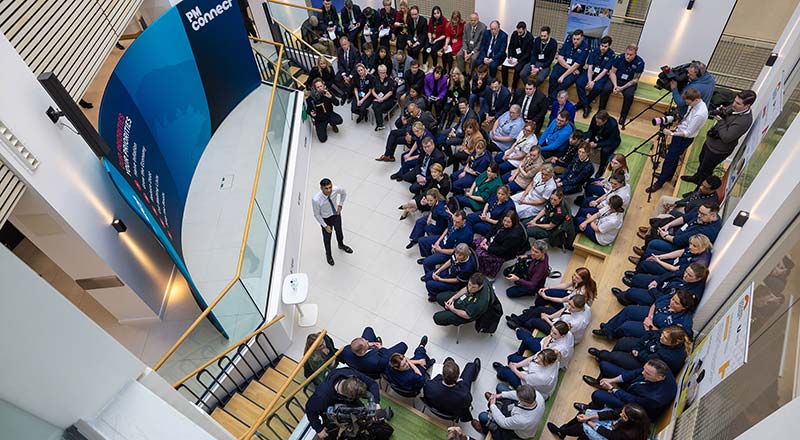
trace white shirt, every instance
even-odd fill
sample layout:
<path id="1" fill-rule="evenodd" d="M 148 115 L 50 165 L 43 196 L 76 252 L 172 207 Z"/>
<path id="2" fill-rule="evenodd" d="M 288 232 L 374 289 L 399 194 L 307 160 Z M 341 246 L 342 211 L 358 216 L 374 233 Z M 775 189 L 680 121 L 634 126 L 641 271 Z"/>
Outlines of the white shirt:
<path id="1" fill-rule="evenodd" d="M 319 224 L 323 227 L 327 226 L 323 220 L 337 214 L 337 211 L 332 208 L 328 198 L 336 208 L 343 205 L 347 196 L 346 191 L 342 188 L 333 186 L 330 197 L 326 197 L 321 191 L 314 195 L 312 199 L 312 208 L 314 217 Z"/>
<path id="2" fill-rule="evenodd" d="M 581 342 L 585 334 L 587 328 L 591 320 L 591 310 L 587 304 L 583 310 L 572 312 L 566 309 L 559 319 L 571 325 L 570 333 L 573 333 L 575 345 Z M 569 307 L 565 302 L 565 308 Z"/>
<path id="3" fill-rule="evenodd" d="M 536 407 L 532 409 L 521 408 L 518 404 L 511 407 L 511 415 L 507 417 L 500 410 L 496 404 L 489 407 L 492 418 L 500 428 L 513 431 L 520 438 L 531 438 L 535 436 L 544 416 L 545 406 L 545 402 L 543 396 L 537 392 L 536 395 Z M 510 399 L 515 401 L 519 401 L 516 391 L 507 391 L 500 394 L 502 398 Z"/>
<path id="4" fill-rule="evenodd" d="M 529 218 L 535 216 L 545 205 L 534 205 L 524 204 L 521 202 L 530 202 L 541 199 L 548 199 L 552 193 L 558 188 L 554 178 L 550 178 L 547 182 L 542 182 L 542 173 L 537 173 L 532 182 L 532 187 L 525 198 L 521 199 L 525 191 L 512 195 L 512 199 L 515 203 L 515 208 L 518 214 L 521 219 Z"/>
<path id="5" fill-rule="evenodd" d="M 525 136 L 524 128 L 517 137 L 516 141 L 512 145 L 510 151 L 509 156 L 517 155 L 522 152 L 528 154 L 530 150 L 533 146 L 538 144 L 538 140 L 535 134 L 531 134 L 527 139 Z M 507 161 L 512 164 L 518 168 L 524 158 L 522 159 L 513 159 Z"/>
<path id="6" fill-rule="evenodd" d="M 609 245 L 613 243 L 618 233 L 622 226 L 623 220 L 623 213 L 615 212 L 610 212 L 608 208 L 605 208 L 600 211 L 601 215 L 596 221 L 599 230 L 595 234 L 598 243 L 602 245 Z"/>
<path id="7" fill-rule="evenodd" d="M 574 352 L 574 336 L 570 330 L 567 334 L 557 339 L 553 339 L 547 348 L 553 349 L 558 351 L 560 355 L 560 369 L 566 369 Z"/>
<path id="8" fill-rule="evenodd" d="M 532 386 L 542 395 L 545 400 L 551 396 L 555 389 L 558 382 L 559 362 L 557 361 L 548 366 L 544 366 L 532 361 L 522 370 L 526 373 L 523 383 Z"/>
<path id="9" fill-rule="evenodd" d="M 708 119 L 708 112 L 706 104 L 702 100 L 694 106 L 690 106 L 686 114 L 674 132 L 680 132 L 682 137 L 689 138 L 695 138 L 703 127 Z"/>
<path id="10" fill-rule="evenodd" d="M 607 208 L 609 199 L 614 195 L 618 196 L 622 199 L 624 208 L 628 207 L 631 197 L 631 192 L 630 187 L 627 183 L 615 190 L 611 190 L 607 192 L 603 200 L 598 204 L 598 209 Z"/>

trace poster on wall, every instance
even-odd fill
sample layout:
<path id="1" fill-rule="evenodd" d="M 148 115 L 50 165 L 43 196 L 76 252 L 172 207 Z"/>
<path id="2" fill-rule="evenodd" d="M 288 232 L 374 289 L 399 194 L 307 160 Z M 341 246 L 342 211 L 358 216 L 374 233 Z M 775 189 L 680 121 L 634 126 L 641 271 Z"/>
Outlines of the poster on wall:
<path id="1" fill-rule="evenodd" d="M 616 0 L 572 0 L 570 4 L 566 28 L 567 36 L 578 29 L 583 30 L 585 37 L 594 38 L 599 39 L 606 35 L 611 22 L 611 18 L 616 6 Z"/>
<path id="2" fill-rule="evenodd" d="M 261 83 L 237 1 L 229 0 L 184 0 L 166 12 L 137 37 L 121 57 L 106 86 L 99 113 L 98 132 L 111 147 L 105 159 L 119 174 L 109 176 L 125 200 L 153 231 L 188 282 L 200 307 L 204 309 L 207 305 L 194 285 L 182 259 L 181 229 L 185 204 L 192 178 L 198 163 L 212 135 L 232 110 Z"/>

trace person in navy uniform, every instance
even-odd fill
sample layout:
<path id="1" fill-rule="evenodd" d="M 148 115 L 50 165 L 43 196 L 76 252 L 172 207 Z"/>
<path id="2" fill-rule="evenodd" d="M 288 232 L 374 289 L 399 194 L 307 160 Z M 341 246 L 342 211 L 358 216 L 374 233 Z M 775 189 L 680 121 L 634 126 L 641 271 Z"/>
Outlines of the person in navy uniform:
<path id="1" fill-rule="evenodd" d="M 422 258 L 417 260 L 417 264 L 423 264 L 424 272 L 427 273 L 432 271 L 439 265 L 445 263 L 454 252 L 454 248 L 461 243 L 471 243 L 473 236 L 473 232 L 466 220 L 466 214 L 462 209 L 453 214 L 451 222 L 447 229 L 439 236 L 428 236 L 420 238 L 419 243 L 419 250 Z"/>
<path id="2" fill-rule="evenodd" d="M 351 112 L 358 115 L 356 122 L 357 124 L 367 119 L 367 114 L 374 98 L 373 91 L 375 82 L 373 76 L 368 73 L 365 65 L 361 63 L 356 65 L 356 75 L 353 80 L 353 99 L 351 103 Z"/>
<path id="3" fill-rule="evenodd" d="M 659 330 L 670 325 L 679 324 L 691 337 L 693 313 L 698 301 L 694 294 L 686 290 L 679 290 L 672 296 L 665 295 L 657 299 L 652 306 L 628 305 L 605 323 L 601 323 L 599 329 L 592 330 L 593 335 L 614 339 L 625 337 L 642 337 L 649 331 Z"/>
<path id="4" fill-rule="evenodd" d="M 593 347 L 589 349 L 589 353 L 599 362 L 600 373 L 597 379 L 617 377 L 627 371 L 640 369 L 651 359 L 661 359 L 668 365 L 673 374 L 679 374 L 684 365 L 688 350 L 690 354 L 692 345 L 685 331 L 679 325 L 671 325 L 659 331 L 649 332 L 641 338 L 623 338 L 617 342 L 612 351 L 598 349 Z"/>
<path id="5" fill-rule="evenodd" d="M 677 386 L 674 376 L 665 362 L 659 359 L 650 359 L 642 369 L 632 370 L 614 378 L 598 380 L 589 376 L 584 376 L 584 382 L 599 389 L 592 394 L 592 400 L 590 404 L 575 403 L 575 408 L 584 413 L 586 409 L 620 408 L 629 403 L 635 403 L 641 405 L 646 411 L 651 420 L 657 420 L 665 410 L 669 407 L 677 392 Z"/>
<path id="6" fill-rule="evenodd" d="M 329 407 L 339 404 L 345 404 L 353 406 L 361 406 L 361 399 L 368 398 L 371 402 L 380 403 L 380 388 L 374 380 L 358 371 L 348 368 L 333 369 L 317 387 L 306 403 L 305 412 L 311 426 L 317 434 L 317 438 L 324 439 L 330 436 L 335 439 L 339 433 L 336 426 L 332 424 L 328 425 L 325 415 Z"/>
<path id="7" fill-rule="evenodd" d="M 627 117 L 634 98 L 639 79 L 645 67 L 645 63 L 642 58 L 637 55 L 638 47 L 636 44 L 629 44 L 626 48 L 625 53 L 617 56 L 612 65 L 609 74 L 609 82 L 606 83 L 600 97 L 599 109 L 605 109 L 611 93 L 622 94 L 623 98 L 623 103 L 620 114 L 619 123 L 623 131 Z"/>
<path id="8" fill-rule="evenodd" d="M 490 232 L 501 220 L 507 211 L 511 210 L 515 210 L 515 204 L 510 198 L 510 188 L 506 185 L 502 185 L 497 190 L 495 194 L 488 199 L 481 212 L 473 212 L 467 216 L 467 221 L 472 226 L 473 232 L 484 236 L 488 236 Z"/>
<path id="9" fill-rule="evenodd" d="M 433 378 L 426 383 L 423 389 L 425 403 L 440 413 L 457 417 L 460 422 L 468 422 L 472 420 L 471 407 L 472 399 L 471 388 L 480 371 L 481 363 L 479 358 L 475 358 L 473 362 L 467 363 L 459 376 L 459 366 L 452 358 L 448 357 L 444 361 L 441 374 Z"/>
<path id="10" fill-rule="evenodd" d="M 568 89 L 577 80 L 580 75 L 581 69 L 588 57 L 589 51 L 587 43 L 584 39 L 584 35 L 582 29 L 577 29 L 572 33 L 571 37 L 564 41 L 562 47 L 557 56 L 557 62 L 551 71 L 548 92 L 549 99 L 552 101 L 556 99 L 556 95 L 559 91 Z"/>
<path id="11" fill-rule="evenodd" d="M 444 167 L 447 161 L 447 159 L 443 151 L 435 147 L 432 136 L 424 137 L 422 141 L 423 150 L 419 156 L 413 169 L 404 174 L 402 178 L 407 182 L 411 183 L 409 190 L 413 193 L 418 193 L 432 177 L 431 174 L 431 165 L 438 163 Z"/>
<path id="12" fill-rule="evenodd" d="M 646 240 L 646 246 L 642 247 L 637 246 L 633 248 L 634 253 L 641 257 L 646 253 L 650 254 L 657 253 L 666 253 L 688 247 L 690 238 L 698 233 L 704 235 L 713 243 L 716 239 L 722 226 L 719 214 L 720 205 L 715 201 L 709 200 L 700 205 L 698 209 L 673 220 L 654 231 L 658 239 L 638 234 L 642 238 Z"/>
<path id="13" fill-rule="evenodd" d="M 446 229 L 450 219 L 450 215 L 446 208 L 446 204 L 444 196 L 435 188 L 431 188 L 425 195 L 427 206 L 432 207 L 427 216 L 420 217 L 416 220 L 409 237 L 410 241 L 406 249 L 412 248 L 422 236 L 431 235 L 439 236 Z"/>
<path id="14" fill-rule="evenodd" d="M 408 348 L 405 342 L 398 343 L 391 347 L 387 348 L 383 347 L 381 339 L 375 335 L 374 330 L 370 327 L 366 327 L 362 333 L 362 336 L 352 340 L 350 344 L 343 349 L 339 359 L 350 367 L 362 373 L 374 378 L 378 377 L 383 373 L 387 366 L 391 355 L 397 353 L 404 354 Z"/>
<path id="15" fill-rule="evenodd" d="M 698 301 L 702 299 L 708 274 L 708 266 L 700 262 L 692 262 L 681 272 L 670 272 L 654 278 L 645 276 L 635 275 L 631 278 L 631 287 L 624 291 L 616 287 L 611 288 L 612 293 L 623 306 L 632 304 L 650 306 L 659 298 L 666 295 L 672 295 L 681 289 L 686 290 L 694 294 Z"/>
<path id="16" fill-rule="evenodd" d="M 352 0 L 344 0 L 344 6 L 340 13 L 341 23 L 349 41 L 353 44 L 357 44 L 358 37 L 362 30 L 365 22 L 365 18 L 359 5 L 354 5 Z"/>
<path id="17" fill-rule="evenodd" d="M 556 40 L 550 37 L 551 30 L 549 26 L 543 26 L 540 30 L 539 36 L 534 40 L 530 62 L 523 67 L 521 74 L 523 80 L 528 81 L 531 76 L 535 76 L 535 85 L 542 84 L 549 74 L 558 49 L 558 45 Z"/>
<path id="18" fill-rule="evenodd" d="M 584 139 L 589 142 L 589 146 L 593 150 L 600 148 L 600 161 L 598 169 L 595 174 L 595 178 L 601 178 L 607 167 L 608 163 L 611 159 L 614 153 L 621 143 L 621 136 L 617 120 L 610 116 L 606 110 L 600 110 L 592 117 L 589 128 L 584 134 Z"/>
<path id="19" fill-rule="evenodd" d="M 477 258 L 472 252 L 466 243 L 460 243 L 455 248 L 453 255 L 436 270 L 426 273 L 421 279 L 425 284 L 428 295 L 428 302 L 436 302 L 436 298 L 441 292 L 458 290 L 464 287 L 473 273 L 477 272 L 478 268 Z"/>
<path id="20" fill-rule="evenodd" d="M 517 64 L 513 67 L 509 67 L 504 64 L 502 67 L 502 79 L 504 84 L 506 83 L 509 70 L 513 68 L 513 75 L 510 87 L 511 90 L 516 90 L 518 81 L 525 66 L 529 66 L 530 64 L 534 40 L 532 34 L 528 32 L 526 23 L 523 21 L 517 22 L 516 32 L 512 33 L 510 39 L 508 49 L 508 57 L 513 58 L 517 60 Z"/>
<path id="21" fill-rule="evenodd" d="M 495 77 L 497 72 L 497 68 L 503 63 L 506 57 L 506 50 L 508 38 L 507 34 L 501 30 L 499 21 L 493 20 L 490 24 L 489 28 L 485 31 L 481 41 L 480 51 L 473 64 L 473 69 L 482 64 L 488 66 L 489 70 L 489 74 L 491 78 Z"/>
<path id="22" fill-rule="evenodd" d="M 428 336 L 423 336 L 420 341 L 419 345 L 415 348 L 413 357 L 409 358 L 402 354 L 396 353 L 391 356 L 389 363 L 384 373 L 388 382 L 394 387 L 406 393 L 416 395 L 421 391 L 428 377 L 427 372 L 435 363 L 435 359 L 428 357 L 425 347 L 428 341 Z"/>
<path id="23" fill-rule="evenodd" d="M 612 39 L 610 36 L 604 36 L 601 40 L 598 48 L 590 52 L 586 63 L 586 67 L 579 77 L 576 81 L 576 90 L 578 97 L 578 104 L 576 107 L 578 110 L 583 109 L 583 117 L 587 118 L 591 112 L 591 104 L 594 99 L 601 94 L 609 80 L 608 77 L 609 72 L 615 59 L 615 52 L 611 49 Z"/>

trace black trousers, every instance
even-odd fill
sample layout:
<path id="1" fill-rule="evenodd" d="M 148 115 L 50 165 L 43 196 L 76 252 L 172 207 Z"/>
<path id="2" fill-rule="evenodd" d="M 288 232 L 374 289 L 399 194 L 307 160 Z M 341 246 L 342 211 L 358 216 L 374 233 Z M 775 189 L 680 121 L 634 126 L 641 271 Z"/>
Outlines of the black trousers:
<path id="1" fill-rule="evenodd" d="M 318 140 L 322 143 L 326 142 L 328 138 L 327 127 L 329 125 L 334 126 L 341 125 L 343 121 L 342 117 L 333 111 L 331 114 L 329 114 L 325 120 L 316 120 L 315 118 L 314 124 Z"/>
<path id="2" fill-rule="evenodd" d="M 634 100 L 635 92 L 637 88 L 637 84 L 635 84 L 627 88 L 622 91 L 623 101 L 620 114 L 620 125 L 627 117 L 630 109 Z M 600 95 L 599 109 L 605 109 L 610 96 L 613 92 L 613 84 L 609 80 Z"/>
<path id="3" fill-rule="evenodd" d="M 727 158 L 730 154 L 719 154 L 710 151 L 704 143 L 699 158 L 700 163 L 697 170 L 694 175 L 698 185 L 708 177 L 713 175 L 715 168 Z"/>
<path id="4" fill-rule="evenodd" d="M 572 436 L 585 439 L 586 437 L 584 433 L 583 426 L 582 422 L 578 421 L 577 417 L 573 418 L 573 419 L 558 428 L 562 434 L 572 437 Z"/>
<path id="5" fill-rule="evenodd" d="M 427 63 L 430 56 L 432 62 L 431 69 L 437 65 L 438 61 L 438 51 L 443 49 L 445 43 L 445 39 L 442 39 L 434 43 L 430 43 L 426 44 L 426 48 L 422 53 L 423 63 Z M 430 49 L 430 53 L 429 53 L 427 49 Z"/>
<path id="6" fill-rule="evenodd" d="M 334 215 L 327 218 L 323 219 L 325 223 L 329 226 L 335 231 L 337 242 L 340 247 L 344 245 L 343 236 L 342 226 L 341 215 Z M 321 227 L 322 230 L 324 246 L 325 246 L 326 256 L 331 256 L 331 239 L 332 233 L 327 232 L 324 227 Z"/>
<path id="7" fill-rule="evenodd" d="M 372 108 L 374 113 L 376 124 L 379 127 L 384 126 L 384 114 L 388 113 L 392 109 L 396 103 L 394 99 L 390 99 L 382 102 L 372 101 Z"/>

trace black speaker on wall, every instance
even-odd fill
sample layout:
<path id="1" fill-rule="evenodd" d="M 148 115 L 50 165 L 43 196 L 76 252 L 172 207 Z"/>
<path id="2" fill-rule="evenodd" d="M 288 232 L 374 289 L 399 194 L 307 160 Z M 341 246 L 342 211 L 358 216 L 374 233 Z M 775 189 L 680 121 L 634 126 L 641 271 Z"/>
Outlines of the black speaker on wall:
<path id="1" fill-rule="evenodd" d="M 61 116 L 66 116 L 80 136 L 84 139 L 97 157 L 104 157 L 109 151 L 109 147 L 101 137 L 97 131 L 88 120 L 57 77 L 55 73 L 51 72 L 46 72 L 39 75 L 37 78 L 49 95 L 60 109 L 59 111 L 50 107 L 45 112 L 50 119 L 55 123 L 59 120 Z"/>

